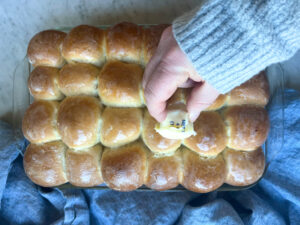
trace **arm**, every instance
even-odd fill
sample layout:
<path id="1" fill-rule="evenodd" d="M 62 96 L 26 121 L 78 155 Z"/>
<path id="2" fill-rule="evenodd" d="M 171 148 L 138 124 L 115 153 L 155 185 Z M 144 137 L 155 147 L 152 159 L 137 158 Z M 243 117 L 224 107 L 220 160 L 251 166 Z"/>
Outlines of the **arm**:
<path id="1" fill-rule="evenodd" d="M 219 93 L 225 93 L 249 79 L 270 64 L 288 59 L 300 48 L 300 4 L 298 0 L 283 1 L 275 0 L 234 0 L 228 1 L 210 0 L 201 7 L 197 8 L 178 18 L 173 22 L 172 31 L 168 27 L 164 32 L 156 52 L 146 67 L 143 83 L 147 104 L 149 111 L 158 121 L 162 121 L 166 115 L 166 100 L 174 93 L 176 89 L 192 81 L 194 87 L 191 95 L 187 103 L 187 109 L 193 122 L 202 110 L 215 100 Z"/>
<path id="2" fill-rule="evenodd" d="M 294 55 L 300 46 L 300 0 L 232 0 L 228 1 L 216 0 L 212 0 L 199 9 L 194 10 L 176 19 L 173 23 L 173 33 L 179 45 L 192 62 L 195 68 L 202 78 L 212 85 L 221 93 L 225 93 L 249 79 L 270 64 L 286 60 Z"/>

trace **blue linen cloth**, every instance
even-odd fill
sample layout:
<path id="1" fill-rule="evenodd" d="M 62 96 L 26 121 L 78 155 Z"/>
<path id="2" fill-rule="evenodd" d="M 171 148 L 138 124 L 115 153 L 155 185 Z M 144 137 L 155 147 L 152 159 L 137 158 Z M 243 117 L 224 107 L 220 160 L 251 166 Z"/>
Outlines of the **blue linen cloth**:
<path id="1" fill-rule="evenodd" d="M 118 224 L 137 224 L 141 225 L 146 224 L 161 225 L 174 224 L 187 225 L 206 224 L 255 224 L 259 225 L 266 224 L 300 224 L 300 93 L 293 90 L 285 90 L 285 140 L 283 148 L 276 156 L 270 165 L 264 178 L 254 187 L 248 190 L 232 192 L 214 192 L 207 194 L 197 194 L 186 191 L 178 193 L 148 192 L 141 192 L 137 191 L 126 193 L 122 193 L 109 190 L 62 190 L 40 187 L 34 184 L 26 177 L 22 163 L 22 153 L 27 145 L 26 140 L 15 141 L 11 128 L 5 122 L 0 122 L 0 199 L 1 203 L 0 224 L 99 224 L 103 225 Z M 270 113 L 270 118 L 272 123 L 282 122 L 275 106 Z"/>

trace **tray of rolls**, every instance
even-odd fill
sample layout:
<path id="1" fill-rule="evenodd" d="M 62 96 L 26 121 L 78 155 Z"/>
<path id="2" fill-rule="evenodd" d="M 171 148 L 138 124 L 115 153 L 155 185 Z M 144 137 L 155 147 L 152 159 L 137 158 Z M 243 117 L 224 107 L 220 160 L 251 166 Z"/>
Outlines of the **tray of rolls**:
<path id="1" fill-rule="evenodd" d="M 166 139 L 154 130 L 156 122 L 147 111 L 141 85 L 144 68 L 156 49 L 161 34 L 166 25 L 138 25 L 126 22 L 110 26 L 97 26 L 81 25 L 77 27 L 43 31 L 36 34 L 29 42 L 25 59 L 16 69 L 14 76 L 13 112 L 16 137 L 24 136 L 30 143 L 24 154 L 24 168 L 28 177 L 36 184 L 45 187 L 111 189 L 119 191 L 147 190 L 166 191 L 182 191 L 186 190 L 202 193 L 213 191 L 239 190 L 251 187 L 261 179 L 271 159 L 267 153 L 269 148 L 276 148 L 279 152 L 283 138 L 283 124 L 271 124 L 267 112 L 273 107 L 280 107 L 283 119 L 283 75 L 278 65 L 274 65 L 261 72 L 245 83 L 225 95 L 221 95 L 193 124 L 196 135 L 182 140 Z M 168 103 L 185 102 L 189 92 L 189 89 L 178 89 Z"/>

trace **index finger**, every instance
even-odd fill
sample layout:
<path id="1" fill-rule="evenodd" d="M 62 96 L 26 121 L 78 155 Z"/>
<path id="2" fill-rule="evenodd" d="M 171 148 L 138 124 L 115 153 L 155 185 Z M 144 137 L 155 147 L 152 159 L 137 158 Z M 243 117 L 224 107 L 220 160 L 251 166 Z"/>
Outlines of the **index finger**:
<path id="1" fill-rule="evenodd" d="M 164 67 L 158 66 L 157 68 L 150 77 L 145 87 L 144 94 L 146 101 L 147 107 L 149 112 L 157 121 L 161 122 L 165 119 L 167 114 L 166 107 L 166 103 L 169 98 L 173 95 L 179 85 L 185 82 L 187 79 L 186 75 L 173 73 L 169 71 Z"/>

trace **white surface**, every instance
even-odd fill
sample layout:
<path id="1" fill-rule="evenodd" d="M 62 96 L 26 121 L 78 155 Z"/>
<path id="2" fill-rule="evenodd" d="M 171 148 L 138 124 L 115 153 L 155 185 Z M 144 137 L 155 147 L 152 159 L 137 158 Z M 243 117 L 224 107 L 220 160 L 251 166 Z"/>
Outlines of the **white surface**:
<path id="1" fill-rule="evenodd" d="M 70 1 L 66 0 L 57 1 L 49 0 L 21 0 L 17 1 L 5 0 L 1 0 L 0 5 L 0 28 L 1 32 L 0 45 L 0 64 L 1 68 L 0 81 L 0 118 L 11 123 L 12 97 L 12 83 L 13 73 L 18 63 L 20 63 L 26 54 L 26 48 L 29 41 L 32 36 L 39 31 L 47 29 L 65 26 L 75 26 L 81 24 L 101 25 L 102 24 L 112 24 L 122 21 L 131 21 L 137 23 L 153 24 L 158 23 L 169 23 L 175 18 L 184 12 L 193 8 L 201 2 L 200 0 L 163 0 L 123 0 L 119 1 L 99 0 L 87 1 L 89 0 L 74 0 Z M 287 82 L 293 87 L 297 87 L 300 91 L 300 51 L 292 61 L 284 64 L 288 77 Z"/>

